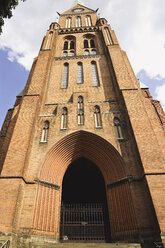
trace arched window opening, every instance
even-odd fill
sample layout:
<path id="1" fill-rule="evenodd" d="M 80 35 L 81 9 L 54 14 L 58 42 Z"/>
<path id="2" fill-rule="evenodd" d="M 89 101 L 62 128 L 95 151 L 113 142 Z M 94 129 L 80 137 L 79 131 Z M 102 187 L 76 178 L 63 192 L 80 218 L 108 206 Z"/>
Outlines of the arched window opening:
<path id="1" fill-rule="evenodd" d="M 75 54 L 75 52 L 74 51 L 70 51 L 70 56 L 74 56 Z"/>
<path id="2" fill-rule="evenodd" d="M 101 85 L 99 83 L 99 79 L 98 75 L 97 66 L 95 61 L 93 61 L 91 62 L 92 70 L 93 84 L 93 86 L 97 87 L 97 86 Z"/>
<path id="3" fill-rule="evenodd" d="M 42 132 L 41 138 L 41 142 L 43 142 L 43 143 L 48 141 L 48 137 L 49 125 L 49 121 L 45 121 L 44 126 Z"/>
<path id="4" fill-rule="evenodd" d="M 95 43 L 93 39 L 91 39 L 90 42 L 90 46 L 91 48 L 95 48 Z"/>
<path id="5" fill-rule="evenodd" d="M 94 55 L 96 54 L 96 50 L 94 49 L 92 49 L 91 54 Z"/>
<path id="6" fill-rule="evenodd" d="M 67 57 L 68 54 L 67 51 L 64 51 L 63 53 L 63 57 Z"/>
<path id="7" fill-rule="evenodd" d="M 78 98 L 78 107 L 79 111 L 80 109 L 84 109 L 84 103 L 83 98 L 84 97 L 80 96 Z"/>
<path id="8" fill-rule="evenodd" d="M 69 71 L 69 64 L 67 63 L 64 64 L 63 79 L 62 84 L 62 88 L 67 88 L 68 87 L 68 83 Z"/>
<path id="9" fill-rule="evenodd" d="M 117 139 L 123 139 L 121 128 L 121 126 L 119 118 L 115 117 L 114 120 L 115 131 L 116 133 Z"/>
<path id="10" fill-rule="evenodd" d="M 89 53 L 90 55 L 89 50 L 85 50 L 84 53 L 84 55 L 89 55 Z"/>
<path id="11" fill-rule="evenodd" d="M 96 128 L 101 128 L 102 126 L 102 121 L 101 117 L 100 108 L 97 104 L 94 108 L 94 110 L 95 124 Z"/>
<path id="12" fill-rule="evenodd" d="M 84 97 L 80 96 L 78 98 L 78 125 L 84 125 L 84 107 L 83 98 Z"/>
<path id="13" fill-rule="evenodd" d="M 91 19 L 91 17 L 90 16 L 86 16 L 85 20 L 86 24 L 86 26 L 92 26 Z"/>
<path id="14" fill-rule="evenodd" d="M 64 50 L 67 50 L 68 48 L 68 41 L 65 41 L 64 44 Z"/>
<path id="15" fill-rule="evenodd" d="M 46 50 L 49 49 L 50 49 L 52 38 L 53 32 L 50 32 L 48 35 L 48 36 L 45 48 Z"/>
<path id="16" fill-rule="evenodd" d="M 88 40 L 84 40 L 84 48 L 88 48 L 89 47 L 88 44 Z"/>
<path id="17" fill-rule="evenodd" d="M 74 41 L 71 41 L 70 44 L 70 49 L 74 49 Z"/>
<path id="18" fill-rule="evenodd" d="M 84 111 L 82 110 L 78 110 L 78 125 L 84 125 Z"/>
<path id="19" fill-rule="evenodd" d="M 112 45 L 112 41 L 110 33 L 108 28 L 106 26 L 105 31 L 105 33 L 107 41 L 108 46 L 109 45 Z"/>
<path id="20" fill-rule="evenodd" d="M 78 82 L 78 84 L 82 84 L 83 82 L 83 64 L 80 62 L 78 62 L 77 67 L 77 72 L 78 76 L 77 74 L 78 78 L 77 84 Z"/>
<path id="21" fill-rule="evenodd" d="M 62 130 L 67 129 L 67 119 L 68 111 L 66 107 L 64 107 L 62 111 L 61 122 L 61 129 L 64 129 Z"/>
<path id="22" fill-rule="evenodd" d="M 81 17 L 79 15 L 76 19 L 76 27 L 81 27 L 82 23 L 81 25 Z"/>
<path id="23" fill-rule="evenodd" d="M 71 17 L 67 17 L 69 18 L 66 18 L 66 28 L 71 28 Z"/>

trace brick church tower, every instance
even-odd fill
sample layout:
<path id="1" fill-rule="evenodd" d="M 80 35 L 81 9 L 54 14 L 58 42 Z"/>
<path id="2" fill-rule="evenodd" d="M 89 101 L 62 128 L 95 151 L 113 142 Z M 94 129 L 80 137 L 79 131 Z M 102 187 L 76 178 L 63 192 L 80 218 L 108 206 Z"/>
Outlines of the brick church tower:
<path id="1" fill-rule="evenodd" d="M 38 56 L 34 60 L 28 80 L 24 90 L 17 97 L 14 107 L 8 111 L 0 135 L 0 231 L 1 239 L 11 239 L 11 247 L 49 247 L 48 244 L 73 241 L 91 242 L 131 242 L 144 243 L 144 247 L 154 247 L 153 242 L 162 240 L 165 234 L 165 141 L 164 136 L 165 118 L 164 113 L 159 102 L 152 99 L 147 86 L 139 84 L 132 69 L 126 54 L 120 47 L 114 32 L 105 18 L 98 18 L 96 11 L 89 8 L 77 0 L 69 10 L 60 15 L 58 23 L 52 23 L 43 40 Z M 40 242 L 41 246 L 29 246 L 33 243 Z"/>

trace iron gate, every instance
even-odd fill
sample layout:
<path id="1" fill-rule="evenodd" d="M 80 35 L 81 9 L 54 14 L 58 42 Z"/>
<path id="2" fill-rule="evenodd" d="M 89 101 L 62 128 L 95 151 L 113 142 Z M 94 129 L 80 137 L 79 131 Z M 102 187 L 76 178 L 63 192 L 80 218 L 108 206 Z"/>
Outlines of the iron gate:
<path id="1" fill-rule="evenodd" d="M 107 225 L 107 221 L 105 217 L 106 216 L 105 211 L 104 205 L 101 203 L 73 203 L 71 204 L 62 204 L 61 210 L 60 233 L 60 237 L 62 241 L 68 241 L 72 240 L 79 241 L 85 241 L 83 240 L 90 241 L 94 240 L 97 241 L 105 241 L 106 239 Z"/>

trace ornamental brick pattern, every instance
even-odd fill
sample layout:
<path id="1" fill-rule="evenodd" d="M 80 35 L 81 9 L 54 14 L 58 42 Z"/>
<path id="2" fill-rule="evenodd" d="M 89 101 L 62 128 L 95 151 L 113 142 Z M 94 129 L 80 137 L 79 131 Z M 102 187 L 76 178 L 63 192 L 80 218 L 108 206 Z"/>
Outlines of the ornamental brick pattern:
<path id="1" fill-rule="evenodd" d="M 138 242 L 152 240 L 158 240 L 165 235 L 165 194 L 164 189 L 165 183 L 165 144 L 164 133 L 165 115 L 159 102 L 152 99 L 148 89 L 140 89 L 139 85 L 125 52 L 121 50 L 114 32 L 104 18 L 97 19 L 97 12 L 79 4 L 60 15 L 59 23 L 52 23 L 43 40 L 39 54 L 34 60 L 28 80 L 22 95 L 18 95 L 14 108 L 9 110 L 0 134 L 0 169 L 1 173 L 0 180 L 1 184 L 0 193 L 1 200 L 0 211 L 0 231 L 5 234 L 16 235 L 22 240 L 25 234 L 32 238 L 37 237 L 45 237 L 52 240 L 52 244 L 60 238 L 60 215 L 62 192 L 62 184 L 65 173 L 70 164 L 79 158 L 83 157 L 94 163 L 100 170 L 104 178 L 107 199 L 111 236 L 111 241 L 127 241 Z M 84 125 L 78 125 L 78 96 L 83 96 L 84 112 Z M 69 64 L 68 87 L 62 88 L 65 62 Z M 92 64 L 94 60 L 98 74 L 99 86 L 93 86 Z M 95 106 L 99 106 L 102 124 L 98 129 L 95 123 Z M 67 128 L 61 130 L 61 123 L 63 108 L 67 108 Z M 82 63 L 83 73 L 83 84 L 78 84 L 78 74 L 77 69 L 79 61 Z M 94 40 L 96 54 L 92 54 L 92 47 L 84 48 L 84 39 Z M 117 136 L 116 128 L 113 121 L 115 117 L 119 119 L 122 137 Z M 47 140 L 40 140 L 44 130 L 45 122 L 49 123 Z M 64 49 L 64 43 L 68 40 L 74 40 L 74 49 Z M 76 16 L 81 17 L 81 27 L 76 27 Z M 85 16 L 91 16 L 91 25 L 86 26 Z M 67 17 L 71 18 L 71 26 L 66 28 L 66 21 Z M 69 56 L 70 50 L 74 50 L 74 56 Z M 86 49 L 90 51 L 88 55 L 83 55 Z M 81 8 L 81 12 L 74 12 L 74 10 Z M 63 56 L 66 51 L 68 56 Z"/>

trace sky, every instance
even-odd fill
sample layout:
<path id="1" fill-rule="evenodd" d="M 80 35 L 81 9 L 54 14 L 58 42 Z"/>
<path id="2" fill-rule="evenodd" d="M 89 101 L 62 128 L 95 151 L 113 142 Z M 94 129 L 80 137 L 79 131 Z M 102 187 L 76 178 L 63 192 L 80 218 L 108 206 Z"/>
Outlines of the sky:
<path id="1" fill-rule="evenodd" d="M 154 98 L 160 101 L 165 110 L 165 21 L 165 0 L 104 0 L 100 1 L 96 0 L 82 0 L 86 6 L 95 10 L 99 8 L 99 12 L 100 16 L 106 18 L 112 29 L 115 30 L 121 48 L 126 51 L 136 76 L 146 85 L 150 88 L 151 93 Z M 0 37 L 0 128 L 2 124 L 8 109 L 13 107 L 16 95 L 23 89 L 26 83 L 33 59 L 38 55 L 42 40 L 51 23 L 57 20 L 58 16 L 56 12 L 61 13 L 69 9 L 74 1 L 72 0 L 61 1 L 53 0 L 27 0 L 24 2 L 21 1 L 14 11 L 12 19 L 6 19 L 2 34 Z"/>

